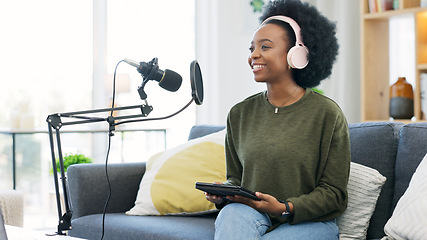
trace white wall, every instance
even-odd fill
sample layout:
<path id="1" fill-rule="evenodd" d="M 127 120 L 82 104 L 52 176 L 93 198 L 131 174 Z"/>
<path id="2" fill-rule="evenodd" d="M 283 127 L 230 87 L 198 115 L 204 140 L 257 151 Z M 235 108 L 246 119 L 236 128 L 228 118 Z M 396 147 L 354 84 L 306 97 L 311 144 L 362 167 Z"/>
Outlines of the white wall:
<path id="1" fill-rule="evenodd" d="M 204 81 L 205 99 L 203 105 L 197 107 L 197 124 L 225 124 L 226 117 L 229 110 L 234 104 L 253 94 L 265 90 L 265 85 L 256 83 L 253 79 L 252 73 L 247 62 L 248 50 L 253 33 L 258 26 L 259 13 L 254 13 L 250 5 L 250 0 L 218 0 L 214 1 L 196 0 L 196 57 L 200 64 Z M 326 95 L 338 102 L 350 122 L 360 122 L 360 88 L 359 19 L 359 2 L 350 0 L 311 0 L 311 4 L 318 6 L 319 10 L 330 19 L 338 22 L 337 26 L 340 45 L 340 54 L 330 79 L 325 80 L 319 88 L 325 91 Z"/>
<path id="2" fill-rule="evenodd" d="M 227 0 L 206 1 L 198 0 L 196 3 L 196 57 L 200 64 L 204 80 L 205 100 L 202 106 L 197 108 L 197 123 L 221 124 L 225 124 L 226 117 L 229 110 L 234 104 L 242 100 L 252 94 L 263 90 L 265 85 L 257 84 L 254 80 L 247 61 L 252 34 L 258 25 L 258 15 L 254 14 L 248 1 L 236 0 L 231 1 Z"/>
<path id="3" fill-rule="evenodd" d="M 307 2 L 317 7 L 322 14 L 326 16 L 332 21 L 337 22 L 337 36 L 340 46 L 339 53 L 331 77 L 322 82 L 319 87 L 323 90 L 327 96 L 335 100 L 343 110 L 349 123 L 361 122 L 361 97 L 360 53 L 360 2 L 352 0 L 312 0 Z"/>

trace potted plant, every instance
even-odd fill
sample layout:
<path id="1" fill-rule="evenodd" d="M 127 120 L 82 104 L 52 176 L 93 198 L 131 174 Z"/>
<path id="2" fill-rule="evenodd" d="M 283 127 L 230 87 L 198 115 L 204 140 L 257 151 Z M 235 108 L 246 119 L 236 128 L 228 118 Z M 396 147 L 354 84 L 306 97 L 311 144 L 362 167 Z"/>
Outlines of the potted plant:
<path id="1" fill-rule="evenodd" d="M 63 161 L 64 168 L 64 172 L 67 172 L 67 170 L 70 165 L 82 163 L 91 163 L 93 162 L 92 158 L 86 157 L 85 155 L 81 154 L 76 154 L 68 153 L 63 157 L 64 163 Z M 60 173 L 60 168 L 59 159 L 57 159 L 56 162 L 56 168 L 58 173 Z"/>

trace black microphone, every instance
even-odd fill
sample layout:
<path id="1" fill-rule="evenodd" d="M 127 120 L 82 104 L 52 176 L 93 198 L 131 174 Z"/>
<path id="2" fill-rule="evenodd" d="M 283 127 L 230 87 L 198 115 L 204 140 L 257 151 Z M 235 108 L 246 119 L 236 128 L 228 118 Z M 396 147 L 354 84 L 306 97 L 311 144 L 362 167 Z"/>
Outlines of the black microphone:
<path id="1" fill-rule="evenodd" d="M 174 92 L 180 88 L 182 81 L 182 77 L 177 73 L 171 70 L 167 69 L 164 71 L 158 68 L 158 62 L 157 58 L 153 58 L 150 62 L 146 63 L 147 62 L 141 62 L 139 63 L 133 60 L 127 58 L 123 60 L 130 65 L 136 67 L 138 72 L 142 75 L 144 79 L 150 80 L 154 80 L 158 82 L 159 86 L 166 90 Z"/>

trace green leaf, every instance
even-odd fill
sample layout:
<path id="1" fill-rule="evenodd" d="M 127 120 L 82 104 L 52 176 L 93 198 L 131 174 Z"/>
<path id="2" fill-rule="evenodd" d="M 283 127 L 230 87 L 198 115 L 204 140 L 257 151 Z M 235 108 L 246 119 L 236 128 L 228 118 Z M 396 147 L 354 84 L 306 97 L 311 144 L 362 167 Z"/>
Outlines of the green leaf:
<path id="1" fill-rule="evenodd" d="M 69 166 L 74 164 L 85 163 L 92 163 L 93 161 L 91 158 L 87 157 L 82 154 L 74 154 L 68 153 L 70 154 L 65 154 L 64 158 L 63 156 L 64 163 L 63 161 L 64 167 L 64 171 L 66 172 Z M 56 159 L 56 167 L 58 172 L 60 172 L 60 168 L 59 159 Z M 50 171 L 53 172 L 53 171 L 54 170 Z"/>
<path id="2" fill-rule="evenodd" d="M 324 95 L 324 91 L 321 90 L 316 88 L 312 88 L 312 90 L 321 94 Z"/>
<path id="3" fill-rule="evenodd" d="M 250 3 L 254 10 L 254 12 L 262 12 L 262 8 L 264 4 L 264 1 L 262 0 L 252 0 Z"/>

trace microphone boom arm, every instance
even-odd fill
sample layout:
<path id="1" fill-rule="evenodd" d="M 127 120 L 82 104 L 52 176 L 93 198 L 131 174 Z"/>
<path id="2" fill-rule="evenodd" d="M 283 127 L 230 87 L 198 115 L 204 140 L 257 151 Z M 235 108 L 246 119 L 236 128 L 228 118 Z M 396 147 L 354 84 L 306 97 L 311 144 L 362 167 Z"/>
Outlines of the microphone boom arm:
<path id="1" fill-rule="evenodd" d="M 54 180 L 58 213 L 59 221 L 57 234 L 62 235 L 67 235 L 62 231 L 67 231 L 72 229 L 71 222 L 72 214 L 73 214 L 71 201 L 69 195 L 68 184 L 64 168 L 63 157 L 60 136 L 60 128 L 63 126 L 98 122 L 105 121 L 109 123 L 109 135 L 113 137 L 116 124 L 116 120 L 133 118 L 146 117 L 154 109 L 146 103 L 141 105 L 137 105 L 121 107 L 97 109 L 91 110 L 73 112 L 59 113 L 48 115 L 46 120 L 48 124 L 49 136 Z M 111 112 L 123 110 L 128 110 L 131 109 L 141 109 L 141 114 L 113 117 L 115 116 L 109 116 L 106 118 L 87 116 L 80 116 L 83 114 L 88 114 L 104 112 Z M 56 139 L 56 143 L 58 150 L 58 155 L 64 202 L 65 213 L 62 214 L 58 175 L 58 172 L 56 167 L 55 146 L 53 128 L 55 131 Z M 68 118 L 85 119 L 83 120 L 78 120 L 74 121 L 62 122 L 62 118 Z"/>
<path id="2" fill-rule="evenodd" d="M 116 120 L 125 119 L 139 117 L 147 117 L 153 109 L 151 105 L 145 104 L 137 105 L 121 107 L 109 108 L 98 109 L 82 111 L 61 113 L 52 114 L 48 116 L 47 121 L 54 129 L 58 129 L 64 126 L 69 125 L 73 125 L 87 123 L 91 123 L 105 121 L 113 120 L 113 126 L 115 121 Z M 142 114 L 124 116 L 114 117 L 109 117 L 105 118 L 86 116 L 79 116 L 82 114 L 86 114 L 106 112 L 111 112 L 123 110 L 129 110 L 132 109 L 140 109 Z M 65 117 L 70 118 L 83 119 L 87 120 L 62 122 L 61 119 Z"/>
<path id="3" fill-rule="evenodd" d="M 51 114 L 47 118 L 49 133 L 54 180 L 58 213 L 59 221 L 57 234 L 62 235 L 66 235 L 63 231 L 72 230 L 71 221 L 73 215 L 71 200 L 69 196 L 68 182 L 65 174 L 60 136 L 60 129 L 62 126 L 107 121 L 109 124 L 109 132 L 110 136 L 114 135 L 115 126 L 127 123 L 168 119 L 180 113 L 190 106 L 194 99 L 191 99 L 185 106 L 176 112 L 163 117 L 153 118 L 140 118 L 143 117 L 147 117 L 149 113 L 154 109 L 147 104 L 112 108 L 96 109 L 92 110 L 72 112 Z M 141 109 L 141 114 L 122 116 L 115 117 L 113 116 L 109 116 L 105 118 L 85 116 L 78 116 L 84 114 L 107 112 L 112 112 L 122 110 L 137 109 Z M 62 212 L 60 194 L 57 167 L 56 169 L 55 146 L 52 128 L 53 130 L 54 128 L 56 136 L 60 169 L 60 173 L 63 191 L 65 212 L 63 216 Z M 86 119 L 76 121 L 62 122 L 61 118 L 69 118 Z M 116 122 L 116 120 L 123 120 L 125 121 Z M 123 119 L 132 119 L 130 120 L 125 120 Z"/>
<path id="4" fill-rule="evenodd" d="M 105 121 L 109 123 L 109 136 L 114 136 L 115 126 L 126 123 L 168 119 L 178 114 L 187 108 L 194 101 L 197 105 L 201 105 L 203 101 L 203 85 L 201 71 L 197 61 L 195 59 L 190 66 L 190 76 L 192 92 L 192 100 L 175 113 L 162 117 L 148 119 L 143 117 L 147 117 L 153 109 L 147 102 L 145 93 L 143 88 L 148 81 L 153 79 L 159 81 L 159 85 L 163 88 L 170 91 L 176 91 L 180 87 L 182 79 L 180 75 L 172 71 L 166 70 L 165 72 L 158 70 L 157 58 L 153 58 L 148 64 L 152 66 L 147 66 L 142 62 L 139 64 L 129 59 L 123 60 L 133 66 L 138 68 L 138 72 L 143 76 L 143 83 L 138 89 L 141 98 L 146 104 L 121 107 L 116 107 L 64 113 L 49 114 L 46 120 L 48 124 L 51 153 L 54 178 L 59 221 L 57 234 L 62 235 L 67 235 L 62 231 L 67 231 L 72 229 L 71 222 L 73 212 L 68 190 L 67 179 L 65 174 L 60 137 L 60 128 L 63 126 L 99 122 Z M 53 134 L 53 128 L 55 131 L 56 137 L 61 178 L 63 190 L 65 210 L 65 214 L 62 216 L 60 193 L 58 181 L 58 172 L 56 167 L 55 146 Z M 114 111 L 127 110 L 130 109 L 140 109 L 142 114 L 137 114 L 117 117 L 113 116 Z M 84 114 L 100 113 L 102 112 L 112 112 L 107 118 L 88 116 L 84 116 Z M 165 84 L 161 84 L 165 77 L 167 71 L 169 72 L 169 79 Z M 74 121 L 62 122 L 62 118 L 72 118 L 79 119 Z M 179 84 L 171 84 L 170 79 L 174 80 L 179 79 Z M 145 66 L 145 70 L 150 72 L 147 74 L 144 70 L 143 63 Z M 124 120 L 117 123 L 116 120 Z"/>

